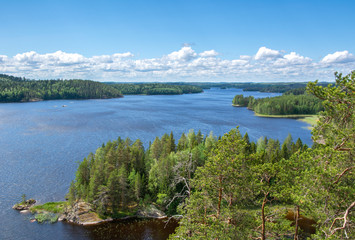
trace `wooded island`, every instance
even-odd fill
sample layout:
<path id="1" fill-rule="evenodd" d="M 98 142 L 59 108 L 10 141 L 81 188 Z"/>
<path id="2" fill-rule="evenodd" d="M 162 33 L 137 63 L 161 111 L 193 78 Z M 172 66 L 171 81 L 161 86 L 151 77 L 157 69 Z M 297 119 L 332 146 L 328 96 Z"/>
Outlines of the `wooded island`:
<path id="1" fill-rule="evenodd" d="M 325 109 L 322 104 L 322 100 L 311 94 L 307 93 L 305 88 L 298 88 L 285 92 L 282 96 L 263 98 L 255 99 L 253 96 L 245 97 L 242 95 L 236 95 L 232 102 L 233 106 L 244 107 L 248 107 L 248 109 L 252 110 L 257 114 L 263 116 L 283 116 L 310 115 L 314 115 Z"/>

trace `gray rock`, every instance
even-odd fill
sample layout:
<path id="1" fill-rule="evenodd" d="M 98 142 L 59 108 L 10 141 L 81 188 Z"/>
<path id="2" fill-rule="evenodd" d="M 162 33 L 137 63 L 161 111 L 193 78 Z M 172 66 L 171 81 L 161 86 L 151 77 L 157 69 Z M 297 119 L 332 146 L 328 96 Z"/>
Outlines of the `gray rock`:
<path id="1" fill-rule="evenodd" d="M 27 214 L 31 212 L 28 210 L 21 210 L 20 213 L 25 214 Z"/>
<path id="2" fill-rule="evenodd" d="M 162 211 L 158 209 L 152 204 L 144 208 L 137 211 L 137 215 L 138 217 L 147 218 L 165 218 L 167 217 L 165 213 Z"/>

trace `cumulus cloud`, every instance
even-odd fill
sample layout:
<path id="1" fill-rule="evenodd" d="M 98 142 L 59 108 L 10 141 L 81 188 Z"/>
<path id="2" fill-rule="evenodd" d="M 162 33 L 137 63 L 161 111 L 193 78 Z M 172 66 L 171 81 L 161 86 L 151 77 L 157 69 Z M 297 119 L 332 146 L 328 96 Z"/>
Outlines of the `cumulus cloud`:
<path id="1" fill-rule="evenodd" d="M 208 50 L 210 51 L 205 51 L 199 54 L 200 56 L 204 58 L 211 57 L 215 57 L 219 55 L 219 53 L 214 50 Z"/>
<path id="2" fill-rule="evenodd" d="M 332 54 L 329 54 L 322 59 L 321 62 L 326 63 L 343 63 L 354 62 L 355 60 L 355 56 L 347 51 L 338 51 Z"/>
<path id="3" fill-rule="evenodd" d="M 232 59 L 223 59 L 216 50 L 208 50 L 198 53 L 190 46 L 183 46 L 182 48 L 157 58 L 138 59 L 130 52 L 86 57 L 78 53 L 68 53 L 61 51 L 43 54 L 32 51 L 18 54 L 12 57 L 0 54 L 0 73 L 10 74 L 35 79 L 51 79 L 60 78 L 71 79 L 75 78 L 90 79 L 102 81 L 218 81 L 308 81 L 318 79 L 323 81 L 332 80 L 334 71 L 347 73 L 355 69 L 355 59 L 353 54 L 346 51 L 329 54 L 318 62 L 294 52 L 288 52 L 261 47 L 254 56 L 245 55 Z"/>
<path id="4" fill-rule="evenodd" d="M 168 59 L 174 61 L 188 61 L 196 57 L 197 55 L 193 49 L 189 46 L 183 46 L 179 51 L 175 51 L 173 52 L 168 55 L 167 56 Z"/>
<path id="5" fill-rule="evenodd" d="M 277 50 L 273 50 L 265 47 L 260 47 L 257 53 L 256 52 L 255 58 L 256 60 L 267 59 L 273 59 L 282 57 L 282 56 L 281 52 Z"/>
<path id="6" fill-rule="evenodd" d="M 279 58 L 275 61 L 275 65 L 283 66 L 300 65 L 308 64 L 312 61 L 310 58 L 302 56 L 294 52 L 289 53 L 291 54 L 287 54 L 282 57 L 283 58 Z"/>

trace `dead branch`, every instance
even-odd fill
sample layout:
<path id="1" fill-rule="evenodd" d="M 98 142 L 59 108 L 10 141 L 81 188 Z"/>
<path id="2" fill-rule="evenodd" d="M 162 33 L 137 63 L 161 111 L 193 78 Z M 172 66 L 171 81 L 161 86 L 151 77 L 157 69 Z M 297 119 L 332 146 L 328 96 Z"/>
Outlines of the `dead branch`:
<path id="1" fill-rule="evenodd" d="M 329 230 L 331 231 L 330 236 L 334 235 L 336 232 L 340 230 L 345 229 L 348 222 L 348 219 L 347 218 L 350 211 L 355 205 L 355 200 L 346 210 L 343 217 L 339 218 L 335 218 Z M 342 220 L 340 219 L 344 219 L 343 226 L 341 227 L 336 228 L 332 230 L 330 229 L 332 229 L 334 225 L 337 220 Z"/>
<path id="2" fill-rule="evenodd" d="M 349 167 L 344 170 L 340 175 L 339 173 L 337 180 L 333 182 L 333 184 L 337 184 L 342 176 L 347 172 L 353 168 L 354 166 L 350 167 Z"/>

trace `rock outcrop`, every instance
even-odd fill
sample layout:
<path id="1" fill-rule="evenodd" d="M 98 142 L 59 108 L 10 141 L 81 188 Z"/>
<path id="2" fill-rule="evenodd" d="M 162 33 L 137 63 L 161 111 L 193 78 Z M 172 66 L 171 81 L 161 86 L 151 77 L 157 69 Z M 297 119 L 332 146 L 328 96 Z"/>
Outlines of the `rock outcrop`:
<path id="1" fill-rule="evenodd" d="M 165 218 L 167 217 L 165 213 L 156 208 L 153 204 L 150 205 L 144 208 L 137 211 L 137 217 L 146 218 L 157 218 L 157 219 L 161 218 Z"/>
<path id="2" fill-rule="evenodd" d="M 30 200 L 27 200 L 23 202 L 15 204 L 12 208 L 16 210 L 22 211 L 25 210 L 29 210 L 29 208 L 33 206 L 36 202 L 36 200 L 32 199 L 28 199 Z"/>
<path id="3" fill-rule="evenodd" d="M 86 225 L 97 224 L 103 222 L 110 221 L 113 219 L 103 219 L 99 217 L 97 213 L 95 213 L 91 204 L 81 201 L 77 202 L 73 206 L 68 208 L 59 218 L 62 221 L 66 221 L 82 225 Z"/>

